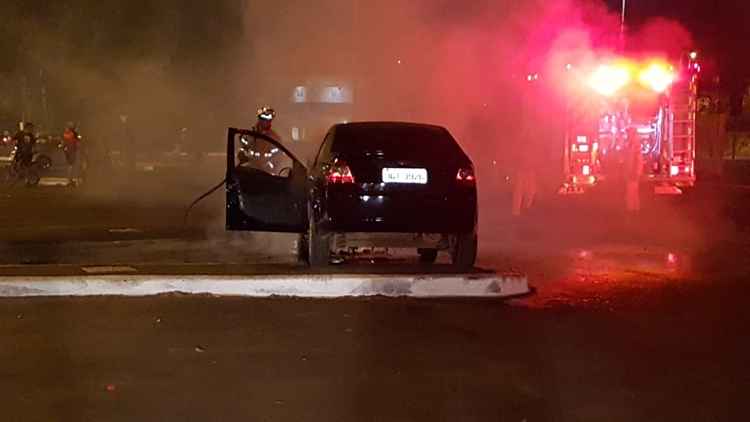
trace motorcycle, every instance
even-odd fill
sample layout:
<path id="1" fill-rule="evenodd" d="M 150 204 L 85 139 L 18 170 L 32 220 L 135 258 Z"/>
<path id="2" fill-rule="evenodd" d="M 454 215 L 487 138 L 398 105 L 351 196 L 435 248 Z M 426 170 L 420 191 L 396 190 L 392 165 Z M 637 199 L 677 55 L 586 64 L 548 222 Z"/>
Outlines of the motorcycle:
<path id="1" fill-rule="evenodd" d="M 41 179 L 40 172 L 40 163 L 34 159 L 29 163 L 27 164 L 18 159 L 17 152 L 17 147 L 14 147 L 11 153 L 11 163 L 7 171 L 6 180 L 6 184 L 13 186 L 19 182 L 23 182 L 28 187 L 35 187 L 39 185 Z"/>

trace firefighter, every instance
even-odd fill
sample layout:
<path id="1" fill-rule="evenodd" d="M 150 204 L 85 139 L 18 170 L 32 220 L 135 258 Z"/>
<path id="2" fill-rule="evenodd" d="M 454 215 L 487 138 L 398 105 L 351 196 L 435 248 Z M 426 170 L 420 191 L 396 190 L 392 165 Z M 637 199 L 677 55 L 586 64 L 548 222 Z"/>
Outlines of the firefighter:
<path id="1" fill-rule="evenodd" d="M 529 143 L 525 143 L 520 146 L 521 150 L 515 173 L 515 179 L 513 188 L 512 207 L 512 216 L 519 217 L 530 210 L 533 205 L 536 198 L 537 190 L 537 177 L 535 165 L 535 161 L 533 156 L 534 150 Z"/>
<path id="2" fill-rule="evenodd" d="M 80 137 L 75 128 L 75 124 L 69 123 L 66 127 L 63 134 L 63 149 L 66 157 L 67 167 L 68 186 L 76 186 L 78 182 L 79 172 L 79 167 L 78 160 L 80 145 Z"/>
<path id="3" fill-rule="evenodd" d="M 540 87 L 538 74 L 532 73 L 527 78 L 528 84 L 525 90 L 525 95 L 520 99 L 519 133 L 516 149 L 517 156 L 515 162 L 512 202 L 512 215 L 517 218 L 528 212 L 534 204 L 537 193 L 537 168 L 540 164 L 542 152 L 539 131 L 536 125 L 539 109 Z"/>
<path id="4" fill-rule="evenodd" d="M 285 169 L 291 169 L 290 160 L 277 146 L 264 139 L 256 137 L 242 137 L 239 155 L 240 159 L 240 163 L 273 175 L 282 176 Z M 265 135 L 277 143 L 281 143 L 281 138 L 272 128 L 273 122 L 276 116 L 274 109 L 266 106 L 259 109 L 257 115 L 257 121 L 252 130 L 255 132 Z"/>
<path id="5" fill-rule="evenodd" d="M 126 171 L 132 171 L 136 169 L 136 161 L 135 138 L 130 123 L 129 115 L 121 114 L 119 118 L 122 125 L 122 134 L 120 138 L 120 159 L 123 166 Z"/>
<path id="6" fill-rule="evenodd" d="M 639 212 L 641 207 L 640 200 L 640 182 L 643 172 L 644 161 L 641 149 L 641 144 L 636 129 L 630 126 L 627 131 L 628 142 L 624 164 L 625 193 L 626 211 L 630 214 L 634 214 Z"/>
<path id="7" fill-rule="evenodd" d="M 281 141 L 280 136 L 272 129 L 273 122 L 276 116 L 276 113 L 274 109 L 267 106 L 264 106 L 258 110 L 257 115 L 257 121 L 253 129 L 256 132 L 264 134 L 279 142 Z"/>

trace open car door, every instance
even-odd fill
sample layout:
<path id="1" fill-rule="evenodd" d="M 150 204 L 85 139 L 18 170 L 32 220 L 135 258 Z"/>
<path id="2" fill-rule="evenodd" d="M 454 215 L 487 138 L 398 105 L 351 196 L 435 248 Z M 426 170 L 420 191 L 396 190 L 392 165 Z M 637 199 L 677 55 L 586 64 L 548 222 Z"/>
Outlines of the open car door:
<path id="1" fill-rule="evenodd" d="M 233 231 L 248 231 L 302 233 L 306 231 L 308 223 L 307 208 L 307 169 L 292 153 L 277 141 L 263 134 L 249 130 L 229 128 L 227 139 L 226 210 L 226 229 Z"/>

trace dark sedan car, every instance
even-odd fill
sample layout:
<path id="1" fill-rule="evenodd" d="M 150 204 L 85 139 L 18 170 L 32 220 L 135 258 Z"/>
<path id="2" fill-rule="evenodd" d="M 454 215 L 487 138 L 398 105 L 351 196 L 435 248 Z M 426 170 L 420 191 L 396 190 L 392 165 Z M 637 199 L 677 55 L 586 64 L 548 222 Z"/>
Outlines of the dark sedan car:
<path id="1" fill-rule="evenodd" d="M 446 128 L 422 124 L 376 122 L 343 124 L 332 127 L 320 146 L 316 158 L 309 169 L 281 144 L 265 136 L 249 131 L 230 129 L 228 143 L 227 204 L 227 227 L 231 230 L 297 232 L 301 234 L 300 256 L 314 266 L 324 266 L 339 251 L 362 247 L 414 248 L 423 262 L 435 262 L 439 251 L 448 251 L 457 270 L 469 270 L 474 266 L 477 250 L 477 199 L 476 180 L 472 163 Z M 239 136 L 248 150 L 243 152 L 243 161 L 237 165 L 235 161 Z"/>

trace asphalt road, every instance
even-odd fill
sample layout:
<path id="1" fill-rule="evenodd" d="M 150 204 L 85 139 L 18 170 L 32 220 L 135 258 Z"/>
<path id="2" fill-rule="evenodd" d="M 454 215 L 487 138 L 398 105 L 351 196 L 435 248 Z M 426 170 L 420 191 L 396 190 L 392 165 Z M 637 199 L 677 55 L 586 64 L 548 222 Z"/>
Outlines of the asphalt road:
<path id="1" fill-rule="evenodd" d="M 747 356 L 750 351 L 746 328 L 750 321 L 744 304 L 748 293 L 746 280 L 726 278 L 719 283 L 635 277 L 608 281 L 619 287 L 577 291 L 573 300 L 555 300 L 540 304 L 537 298 L 506 303 L 479 301 L 347 300 L 335 301 L 255 300 L 197 297 L 168 297 L 141 299 L 112 299 L 2 300 L 0 308 L 0 360 L 0 393 L 5 421 L 71 421 L 398 420 L 617 421 L 660 420 L 731 421 L 747 419 L 746 392 L 750 384 Z"/>
<path id="2" fill-rule="evenodd" d="M 0 300 L 0 399 L 4 421 L 32 421 L 383 420 L 631 421 L 646 420 L 734 421 L 747 419 L 746 392 L 750 386 L 747 298 L 750 293 L 750 248 L 745 219 L 750 202 L 740 190 L 702 189 L 681 198 L 647 200 L 642 215 L 634 219 L 622 214 L 615 196 L 545 200 L 527 218 L 507 219 L 507 197 L 483 198 L 480 267 L 527 272 L 538 293 L 530 297 L 505 301 L 338 300 L 332 301 L 187 297 Z M 201 206 L 191 218 L 189 231 L 182 227 L 183 206 L 202 189 L 142 182 L 137 189 L 17 190 L 0 196 L 1 274 L 72 270 L 89 263 L 128 262 L 147 272 L 224 272 L 305 271 L 293 263 L 290 237 L 229 236 L 221 231 L 221 196 Z M 364 259 L 339 267 L 338 272 L 425 271 L 403 259 L 397 262 Z"/>

